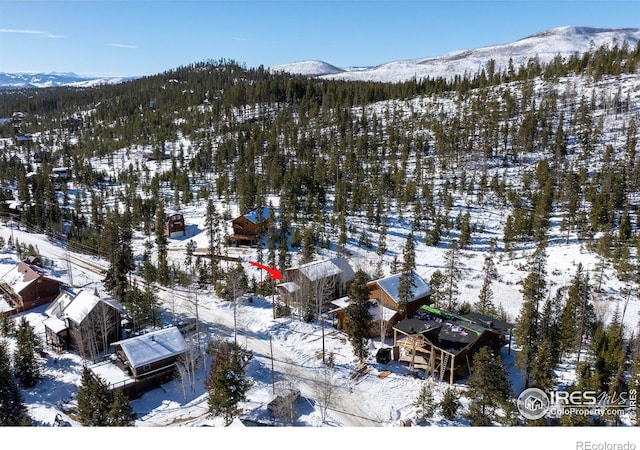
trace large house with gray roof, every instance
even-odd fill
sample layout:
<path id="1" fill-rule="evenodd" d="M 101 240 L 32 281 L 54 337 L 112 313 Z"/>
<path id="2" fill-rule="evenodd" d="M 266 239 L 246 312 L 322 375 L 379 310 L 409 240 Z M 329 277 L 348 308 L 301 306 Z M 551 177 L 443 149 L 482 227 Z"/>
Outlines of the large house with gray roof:
<path id="1" fill-rule="evenodd" d="M 71 350 L 77 352 L 84 358 L 95 360 L 102 353 L 108 350 L 111 343 L 120 340 L 122 336 L 122 315 L 123 309 L 120 303 L 110 299 L 102 299 L 87 291 L 81 291 L 77 294 L 69 290 L 63 290 L 49 306 L 45 312 L 48 318 L 44 320 L 45 334 L 47 344 L 59 351 Z"/>
<path id="2" fill-rule="evenodd" d="M 346 295 L 348 287 L 355 277 L 355 272 L 346 258 L 339 256 L 334 258 L 311 262 L 287 269 L 283 272 L 283 282 L 276 286 L 282 301 L 289 306 L 296 306 L 322 295 L 327 303 Z"/>

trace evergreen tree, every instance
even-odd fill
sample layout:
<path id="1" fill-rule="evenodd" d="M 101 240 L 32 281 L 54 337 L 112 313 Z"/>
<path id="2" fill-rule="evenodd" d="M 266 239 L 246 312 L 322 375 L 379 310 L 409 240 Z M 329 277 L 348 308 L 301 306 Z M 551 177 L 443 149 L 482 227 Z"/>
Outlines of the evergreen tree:
<path id="1" fill-rule="evenodd" d="M 514 332 L 516 343 L 520 348 L 516 358 L 516 365 L 524 374 L 524 388 L 529 388 L 532 366 L 537 354 L 540 337 L 539 321 L 540 321 L 539 305 L 546 295 L 546 252 L 544 244 L 539 244 L 530 263 L 531 269 L 524 281 L 522 289 L 523 301 L 521 309 Z"/>
<path id="2" fill-rule="evenodd" d="M 430 299 L 431 303 L 440 308 L 445 299 L 444 284 L 444 276 L 442 272 L 437 268 L 432 274 L 429 281 L 430 293 Z"/>
<path id="3" fill-rule="evenodd" d="M 458 410 L 460 406 L 460 402 L 458 394 L 455 388 L 451 387 L 447 387 L 443 394 L 443 398 L 439 404 L 441 409 L 442 414 L 445 419 L 453 421 L 458 417 Z"/>
<path id="4" fill-rule="evenodd" d="M 6 341 L 0 338 L 0 426 L 17 426 L 22 424 L 27 418 L 27 412 L 18 385 L 13 377 L 11 369 L 11 359 Z"/>
<path id="5" fill-rule="evenodd" d="M 91 373 L 87 366 L 84 365 L 77 396 L 78 412 L 79 421 L 85 426 L 108 426 L 110 422 L 109 415 L 112 402 L 112 394 L 105 383 L 100 379 Z"/>
<path id="6" fill-rule="evenodd" d="M 133 235 L 129 213 L 126 213 L 121 216 L 117 211 L 112 214 L 111 219 L 106 221 L 103 241 L 110 260 L 110 267 L 107 269 L 104 281 L 106 288 L 110 291 L 117 300 L 122 301 L 124 298 L 129 285 L 128 277 L 135 267 L 132 245 L 132 239 Z"/>
<path id="7" fill-rule="evenodd" d="M 473 356 L 472 375 L 467 384 L 467 390 L 466 394 L 471 400 L 469 411 L 466 416 L 474 426 L 481 425 L 490 425 L 493 421 L 497 420 L 496 409 L 502 407 L 513 396 L 508 374 L 499 355 L 494 354 L 488 347 L 483 347 Z"/>
<path id="8" fill-rule="evenodd" d="M 478 299 L 474 306 L 475 311 L 486 315 L 493 316 L 496 314 L 496 309 L 493 303 L 493 291 L 491 287 L 491 280 L 489 276 L 485 276 L 481 289 L 479 293 Z"/>
<path id="9" fill-rule="evenodd" d="M 157 251 L 157 266 L 156 279 L 161 285 L 166 286 L 169 284 L 169 273 L 167 255 L 168 257 L 167 241 L 167 237 L 165 234 L 165 225 L 167 221 L 167 217 L 164 206 L 164 202 L 162 200 L 158 202 L 156 210 L 155 222 L 156 224 L 155 228 Z"/>
<path id="10" fill-rule="evenodd" d="M 222 416 L 226 425 L 230 424 L 239 412 L 239 404 L 246 400 L 247 393 L 254 383 L 245 377 L 246 368 L 253 356 L 251 352 L 235 344 L 224 341 L 210 342 L 207 352 L 212 356 L 209 378 L 205 382 L 209 398 L 208 403 L 210 413 L 216 416 Z"/>
<path id="11" fill-rule="evenodd" d="M 122 390 L 118 389 L 113 392 L 113 398 L 108 415 L 108 425 L 117 427 L 134 426 L 137 415 L 134 411 L 126 394 Z"/>
<path id="12" fill-rule="evenodd" d="M 402 271 L 399 278 L 398 291 L 398 313 L 407 317 L 407 311 L 408 303 L 412 298 L 415 285 L 414 271 L 416 266 L 415 257 L 415 243 L 413 239 L 413 233 L 409 232 L 406 238 L 405 246 L 403 250 L 403 256 Z"/>
<path id="13" fill-rule="evenodd" d="M 422 384 L 419 394 L 414 404 L 416 409 L 417 419 L 418 423 L 422 423 L 427 419 L 432 418 L 435 412 L 437 406 L 431 388 L 426 384 Z"/>
<path id="14" fill-rule="evenodd" d="M 355 275 L 354 279 L 350 286 L 348 291 L 349 303 L 345 310 L 347 318 L 345 326 L 348 336 L 353 348 L 354 354 L 360 361 L 366 360 L 368 353 L 367 345 L 370 335 L 372 316 L 369 310 L 370 305 L 368 287 L 367 289 L 368 276 L 364 271 L 358 270 Z"/>
<path id="15" fill-rule="evenodd" d="M 531 379 L 533 380 L 532 385 L 537 388 L 547 391 L 553 387 L 555 379 L 554 373 L 555 363 L 550 341 L 548 339 L 544 339 L 540 344 L 531 366 Z"/>
<path id="16" fill-rule="evenodd" d="M 561 353 L 577 350 L 580 352 L 583 343 L 586 337 L 592 333 L 595 327 L 595 317 L 591 300 L 591 290 L 588 276 L 584 271 L 582 263 L 579 263 L 568 289 L 566 303 L 559 320 L 559 349 Z M 579 364 L 580 355 L 578 355 L 578 362 Z"/>
<path id="17" fill-rule="evenodd" d="M 205 230 L 209 239 L 208 246 L 208 252 L 212 257 L 210 266 L 211 274 L 211 284 L 215 287 L 218 281 L 220 269 L 218 259 L 212 256 L 214 255 L 220 255 L 221 230 L 220 232 L 220 216 L 212 199 L 209 199 L 207 205 L 205 220 Z"/>
<path id="18" fill-rule="evenodd" d="M 33 328 L 23 315 L 18 325 L 17 336 L 17 346 L 13 356 L 14 362 L 14 369 L 16 377 L 19 381 L 21 386 L 25 388 L 33 387 L 37 383 L 41 377 L 39 366 L 35 354 L 36 347 L 40 344 L 39 339 L 35 333 Z"/>
<path id="19" fill-rule="evenodd" d="M 457 240 L 452 240 L 447 251 L 444 256 L 445 264 L 443 275 L 444 282 L 443 285 L 443 291 L 447 304 L 448 311 L 452 311 L 457 305 L 457 298 L 459 294 L 458 282 L 462 279 L 462 272 L 460 268 L 460 263 L 459 244 Z"/>

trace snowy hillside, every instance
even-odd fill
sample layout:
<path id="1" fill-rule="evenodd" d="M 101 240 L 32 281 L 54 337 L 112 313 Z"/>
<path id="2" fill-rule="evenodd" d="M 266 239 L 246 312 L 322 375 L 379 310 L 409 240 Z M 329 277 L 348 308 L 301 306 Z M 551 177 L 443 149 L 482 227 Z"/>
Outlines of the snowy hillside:
<path id="1" fill-rule="evenodd" d="M 0 73 L 0 88 L 41 88 L 65 86 L 84 87 L 88 87 L 107 84 L 113 84 L 120 83 L 128 79 L 125 77 L 83 77 L 74 73 Z"/>
<path id="2" fill-rule="evenodd" d="M 352 70 L 336 69 L 329 73 L 326 68 L 334 68 L 330 64 L 318 62 L 308 63 L 299 63 L 277 66 L 277 70 L 286 71 L 292 73 L 336 79 L 385 82 L 399 82 L 417 78 L 443 78 L 450 79 L 457 75 L 473 74 L 484 68 L 489 60 L 494 59 L 496 72 L 506 69 L 511 59 L 515 68 L 537 56 L 540 63 L 548 62 L 559 54 L 564 58 L 577 52 L 580 54 L 607 45 L 612 46 L 616 43 L 621 46 L 626 41 L 630 47 L 634 47 L 640 39 L 640 29 L 607 29 L 571 26 L 566 26 L 548 30 L 522 39 L 515 42 L 474 49 L 461 50 L 434 57 L 395 61 L 368 69 Z"/>
<path id="3" fill-rule="evenodd" d="M 344 72 L 344 70 L 322 61 L 309 60 L 311 61 L 304 61 L 288 64 L 276 66 L 273 66 L 269 69 L 273 72 L 283 72 L 308 76 L 313 76 L 335 74 L 339 74 Z"/>

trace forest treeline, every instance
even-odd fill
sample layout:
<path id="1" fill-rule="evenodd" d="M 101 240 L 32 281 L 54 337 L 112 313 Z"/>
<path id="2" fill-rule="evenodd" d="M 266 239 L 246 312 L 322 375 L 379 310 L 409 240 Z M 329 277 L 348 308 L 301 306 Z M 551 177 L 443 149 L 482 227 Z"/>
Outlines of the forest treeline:
<path id="1" fill-rule="evenodd" d="M 27 113 L 20 130 L 39 135 L 38 141 L 16 149 L 5 142 L 0 165 L 0 179 L 23 205 L 22 220 L 43 231 L 64 233 L 70 240 L 98 250 L 110 212 L 108 197 L 127 208 L 133 227 L 144 227 L 154 218 L 159 197 L 174 208 L 213 196 L 237 201 L 242 211 L 266 204 L 267 195 L 278 196 L 285 233 L 294 225 L 306 224 L 315 246 L 326 245 L 334 235 L 342 247 L 350 235 L 369 245 L 366 234 L 347 218 L 361 217 L 369 230 L 385 233 L 384 219 L 391 209 L 412 216 L 412 231 L 430 245 L 438 245 L 443 235 L 468 224 L 468 215 L 451 209 L 459 197 L 470 208 L 502 207 L 508 212 L 504 227 L 504 250 L 508 250 L 519 242 L 544 237 L 552 213 L 562 216 L 562 228 L 590 241 L 604 256 L 620 259 L 638 240 L 634 228 L 637 210 L 634 200 L 640 181 L 637 141 L 637 100 L 623 82 L 615 89 L 597 87 L 603 77 L 623 77 L 638 71 L 640 47 L 630 48 L 626 43 L 563 59 L 559 56 L 543 65 L 534 57 L 525 65 L 497 71 L 493 60 L 474 76 L 417 80 L 400 83 L 354 82 L 315 79 L 247 67 L 231 60 L 201 62 L 124 83 L 85 89 L 63 88 L 1 92 L 0 116 L 10 117 L 15 110 Z M 71 167 L 80 190 L 72 200 L 64 185 L 61 202 L 50 180 L 53 166 Z M 131 156 L 142 148 L 150 149 L 149 159 L 171 159 L 171 169 L 155 171 Z M 122 168 L 118 174 L 93 167 L 97 159 Z M 17 130 L 8 122 L 1 129 L 3 137 L 11 137 Z M 35 156 L 44 150 L 45 159 L 35 164 Z M 12 158 L 25 149 L 24 159 Z"/>
<path id="2" fill-rule="evenodd" d="M 615 45 L 542 63 L 533 57 L 526 65 L 497 70 L 493 60 L 473 75 L 389 83 L 318 79 L 247 67 L 233 60 L 204 61 L 119 84 L 82 89 L 72 88 L 0 91 L 0 118 L 23 111 L 24 119 L 0 124 L 3 149 L 0 161 L 1 200 L 15 200 L 22 206 L 4 214 L 15 214 L 23 226 L 60 241 L 73 250 L 102 255 L 110 262 L 104 285 L 124 305 L 137 328 L 159 321 L 153 283 L 213 286 L 223 299 L 250 289 L 241 266 L 224 271 L 215 259 L 207 262 L 193 259 L 193 245 L 188 245 L 186 263 L 178 268 L 167 263 L 167 241 L 160 226 L 169 210 L 179 210 L 197 202 L 202 206 L 211 254 L 221 254 L 230 211 L 217 205 L 237 205 L 240 211 L 270 207 L 271 220 L 258 249 L 259 259 L 284 269 L 292 264 L 291 252 L 299 250 L 302 261 L 309 261 L 320 247 L 333 247 L 344 253 L 348 244 L 371 250 L 371 255 L 394 257 L 391 271 L 409 272 L 415 262 L 415 243 L 449 247 L 443 271 L 436 270 L 430 282 L 432 298 L 455 310 L 471 309 L 469 302 L 458 303 L 459 251 L 479 246 L 488 247 L 483 288 L 474 309 L 493 314 L 490 285 L 495 278 L 494 252 L 508 255 L 524 246 L 536 249 L 524 268 L 529 273 L 522 284 L 523 304 L 515 333 L 519 348 L 518 366 L 526 376 L 525 385 L 549 387 L 554 381 L 552 373 L 565 355 L 588 347 L 589 357 L 577 367 L 578 388 L 600 389 L 616 395 L 633 386 L 624 378 L 631 370 L 637 380 L 639 353 L 634 339 L 622 341 L 624 328 L 618 312 L 609 325 L 595 320 L 590 295 L 602 286 L 605 265 L 612 265 L 630 293 L 638 281 L 640 163 L 638 136 L 640 46 Z M 550 239 L 578 239 L 600 256 L 590 279 L 579 268 L 568 289 L 553 292 L 546 282 L 545 251 Z M 388 255 L 389 216 L 406 228 L 407 240 L 403 255 Z M 71 167 L 75 187 L 53 181 L 53 168 Z M 495 226 L 495 214 L 500 215 L 496 239 L 488 243 L 475 239 L 485 227 Z M 144 255 L 134 255 L 133 234 L 140 233 L 147 239 Z M 19 145 L 13 140 L 19 133 L 32 133 L 37 139 Z M 130 282 L 133 271 L 145 280 L 142 285 Z M 255 293 L 270 287 L 253 285 Z M 278 197 L 277 211 L 269 202 Z"/>

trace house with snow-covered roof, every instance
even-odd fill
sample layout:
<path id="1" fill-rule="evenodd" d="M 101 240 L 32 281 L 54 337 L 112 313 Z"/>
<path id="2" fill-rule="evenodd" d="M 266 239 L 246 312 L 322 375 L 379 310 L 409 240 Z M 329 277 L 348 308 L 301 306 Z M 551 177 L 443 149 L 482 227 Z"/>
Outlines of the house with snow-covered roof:
<path id="1" fill-rule="evenodd" d="M 399 291 L 400 279 L 403 273 L 397 273 L 367 283 L 371 304 L 370 311 L 372 315 L 372 336 L 381 334 L 390 335 L 394 325 L 406 316 L 398 311 L 400 302 Z M 407 303 L 406 315 L 409 316 L 416 312 L 422 305 L 428 305 L 430 301 L 430 288 L 428 283 L 414 271 L 412 272 L 413 282 L 410 298 Z M 347 318 L 344 310 L 348 305 L 348 297 L 334 302 L 334 309 L 330 311 L 335 317 L 338 329 L 344 329 Z"/>
<path id="2" fill-rule="evenodd" d="M 115 350 L 114 363 L 134 379 L 138 381 L 147 380 L 148 384 L 152 384 L 164 382 L 172 376 L 179 358 L 187 352 L 189 346 L 177 326 L 173 326 L 115 342 L 111 344 Z"/>
<path id="3" fill-rule="evenodd" d="M 25 261 L 21 261 L 0 277 L 0 293 L 4 298 L 11 308 L 10 314 L 25 311 L 45 304 L 53 300 L 59 293 L 61 288 L 64 284 L 62 281 L 49 277 L 43 269 L 37 266 L 29 264 Z"/>
<path id="4" fill-rule="evenodd" d="M 271 212 L 270 208 L 264 207 L 259 207 L 251 210 L 246 213 L 239 216 L 232 220 L 232 233 L 229 237 L 229 241 L 236 245 L 242 244 L 251 245 L 255 244 L 257 240 L 266 229 L 271 218 Z"/>
<path id="5" fill-rule="evenodd" d="M 283 301 L 289 306 L 294 306 L 311 298 L 315 299 L 319 295 L 324 295 L 326 301 L 330 302 L 345 295 L 349 285 L 355 277 L 355 272 L 346 258 L 340 256 L 334 258 L 312 262 L 286 269 L 283 274 L 283 282 L 276 286 Z"/>
<path id="6" fill-rule="evenodd" d="M 77 294 L 68 290 L 63 290 L 47 309 L 45 313 L 49 317 L 43 321 L 47 344 L 59 351 L 70 350 L 77 352 L 84 358 L 95 360 L 99 354 L 108 350 L 111 343 L 120 340 L 122 336 L 122 316 L 123 308 L 121 304 L 112 299 L 102 299 L 86 291 L 81 291 Z"/>

